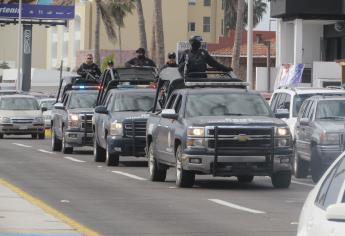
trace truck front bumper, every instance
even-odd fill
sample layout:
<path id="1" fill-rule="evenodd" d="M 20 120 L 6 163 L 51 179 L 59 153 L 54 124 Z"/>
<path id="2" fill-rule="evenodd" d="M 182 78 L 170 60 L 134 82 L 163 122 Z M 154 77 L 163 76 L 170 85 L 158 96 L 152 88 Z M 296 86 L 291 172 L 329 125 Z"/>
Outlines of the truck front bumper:
<path id="1" fill-rule="evenodd" d="M 93 145 L 93 133 L 89 133 L 74 131 L 66 131 L 64 135 L 66 146 L 71 147 L 94 146 Z"/>
<path id="2" fill-rule="evenodd" d="M 128 156 L 143 157 L 147 154 L 145 154 L 146 139 L 144 138 L 134 138 L 118 136 L 111 136 L 107 138 L 108 150 L 111 154 L 118 154 L 122 156 Z"/>
<path id="3" fill-rule="evenodd" d="M 0 134 L 17 135 L 35 134 L 39 134 L 43 133 L 45 128 L 44 125 L 45 124 L 41 124 L 37 123 L 39 124 L 1 124 L 0 127 Z"/>
<path id="4" fill-rule="evenodd" d="M 337 157 L 343 152 L 341 147 L 338 145 L 316 145 L 316 153 L 322 162 L 322 164 L 326 166 L 330 166 Z"/>

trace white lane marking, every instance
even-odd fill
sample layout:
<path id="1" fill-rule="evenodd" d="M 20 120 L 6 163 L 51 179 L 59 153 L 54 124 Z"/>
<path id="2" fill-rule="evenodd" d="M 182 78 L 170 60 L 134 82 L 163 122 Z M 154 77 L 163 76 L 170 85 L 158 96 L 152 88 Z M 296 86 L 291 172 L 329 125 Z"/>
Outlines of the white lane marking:
<path id="1" fill-rule="evenodd" d="M 44 153 L 50 154 L 54 154 L 56 153 L 52 152 L 42 149 L 38 149 L 37 151 Z"/>
<path id="2" fill-rule="evenodd" d="M 292 183 L 305 186 L 311 187 L 315 187 L 315 185 L 301 182 L 293 180 L 290 182 Z"/>
<path id="3" fill-rule="evenodd" d="M 98 168 L 102 168 L 104 166 L 97 166 Z"/>
<path id="4" fill-rule="evenodd" d="M 261 211 L 253 209 L 252 209 L 238 205 L 228 202 L 218 199 L 208 199 L 208 200 L 218 204 L 232 208 L 243 211 L 255 214 L 266 214 L 266 212 Z"/>
<path id="5" fill-rule="evenodd" d="M 14 145 L 22 147 L 31 148 L 32 146 L 22 144 L 18 143 L 13 143 Z"/>
<path id="6" fill-rule="evenodd" d="M 170 185 L 169 189 L 177 189 L 177 187 L 171 186 Z"/>
<path id="7" fill-rule="evenodd" d="M 68 200 L 62 200 L 59 202 L 64 203 L 70 203 L 70 201 Z"/>
<path id="8" fill-rule="evenodd" d="M 134 175 L 127 173 L 119 171 L 112 171 L 112 173 L 113 173 L 129 177 L 130 178 L 136 179 L 137 180 L 146 181 L 147 179 Z"/>
<path id="9" fill-rule="evenodd" d="M 296 222 L 292 222 L 289 224 L 294 225 L 298 225 L 300 223 Z"/>
<path id="10" fill-rule="evenodd" d="M 85 161 L 81 160 L 71 157 L 66 156 L 66 157 L 63 158 L 74 162 L 82 163 L 85 163 Z"/>

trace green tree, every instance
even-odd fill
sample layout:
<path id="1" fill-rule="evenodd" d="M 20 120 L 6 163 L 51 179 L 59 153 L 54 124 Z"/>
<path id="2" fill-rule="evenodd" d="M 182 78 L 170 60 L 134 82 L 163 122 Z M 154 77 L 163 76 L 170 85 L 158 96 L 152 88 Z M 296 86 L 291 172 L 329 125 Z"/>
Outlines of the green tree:
<path id="1" fill-rule="evenodd" d="M 229 30 L 235 30 L 236 26 L 237 19 L 238 1 L 239 0 L 225 0 L 224 15 L 224 25 L 226 34 L 227 34 Z M 254 14 L 253 21 L 254 27 L 262 20 L 263 16 L 267 11 L 267 3 L 263 0 L 254 0 Z M 244 27 L 247 23 L 247 12 L 248 6 L 246 2 L 245 6 L 244 15 Z"/>

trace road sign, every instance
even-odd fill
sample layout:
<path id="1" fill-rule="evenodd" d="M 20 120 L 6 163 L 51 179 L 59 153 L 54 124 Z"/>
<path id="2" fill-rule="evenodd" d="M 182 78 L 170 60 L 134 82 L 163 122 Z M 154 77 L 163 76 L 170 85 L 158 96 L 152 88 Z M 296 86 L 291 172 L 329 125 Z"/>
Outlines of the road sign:
<path id="1" fill-rule="evenodd" d="M 23 0 L 22 17 L 29 19 L 73 19 L 75 14 L 75 0 Z M 19 12 L 19 7 L 18 0 L 0 0 L 0 18 L 18 18 Z"/>

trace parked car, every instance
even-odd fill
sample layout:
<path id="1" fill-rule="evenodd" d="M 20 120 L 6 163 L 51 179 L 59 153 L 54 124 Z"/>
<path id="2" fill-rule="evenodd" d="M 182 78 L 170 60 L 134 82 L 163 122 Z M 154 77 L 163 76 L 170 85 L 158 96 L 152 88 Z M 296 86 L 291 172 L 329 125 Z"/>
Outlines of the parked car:
<path id="1" fill-rule="evenodd" d="M 37 138 L 41 139 L 45 139 L 45 133 L 44 122 L 42 112 L 46 110 L 44 109 L 41 110 L 37 101 L 33 96 L 21 95 L 7 95 L 3 96 L 0 96 L 0 136 L 1 140 L 5 135 L 31 135 L 33 139 Z"/>
<path id="2" fill-rule="evenodd" d="M 259 93 L 247 90 L 247 85 L 240 80 L 233 79 L 231 75 L 223 74 L 211 79 L 202 78 L 198 81 L 196 77 L 190 80 L 180 78 L 178 71 L 168 68 L 168 72 L 161 72 L 157 90 L 160 91 L 165 84 L 169 83 L 165 108 L 160 112 L 155 112 L 151 114 L 147 122 L 147 141 L 149 165 L 149 173 L 151 181 L 165 181 L 168 167 L 176 167 L 176 185 L 180 187 L 193 187 L 196 174 L 202 174 L 227 177 L 236 176 L 240 182 L 251 182 L 255 176 L 270 176 L 274 187 L 279 188 L 288 188 L 291 181 L 291 168 L 290 159 L 292 155 L 291 137 L 288 126 L 282 120 L 275 118 L 266 102 Z"/>
<path id="3" fill-rule="evenodd" d="M 314 97 L 307 99 L 303 104 L 300 110 L 296 125 L 296 139 L 294 163 L 294 170 L 296 178 L 303 178 L 307 176 L 310 168 L 313 181 L 317 182 L 324 172 L 339 155 L 340 153 L 344 151 L 345 139 L 345 97 L 340 97 L 314 96 Z"/>
<path id="4" fill-rule="evenodd" d="M 290 128 L 293 140 L 295 137 L 295 127 L 299 111 L 304 101 L 309 98 L 316 95 L 345 95 L 345 90 L 338 88 L 317 88 L 295 87 L 284 87 L 275 90 L 270 101 L 270 106 L 273 112 L 273 113 L 277 114 L 277 117 L 281 118 L 287 123 Z"/>
<path id="5" fill-rule="evenodd" d="M 44 108 L 48 109 L 44 112 L 43 111 L 43 116 L 45 124 L 45 128 L 51 128 L 52 112 L 52 111 L 54 108 L 54 104 L 56 103 L 56 99 L 54 98 L 45 98 L 47 99 L 43 99 L 39 100 L 39 104 L 41 109 Z"/>
<path id="6" fill-rule="evenodd" d="M 342 153 L 325 173 L 317 184 L 307 197 L 300 215 L 297 236 L 343 236 L 345 233 L 345 153 Z"/>

